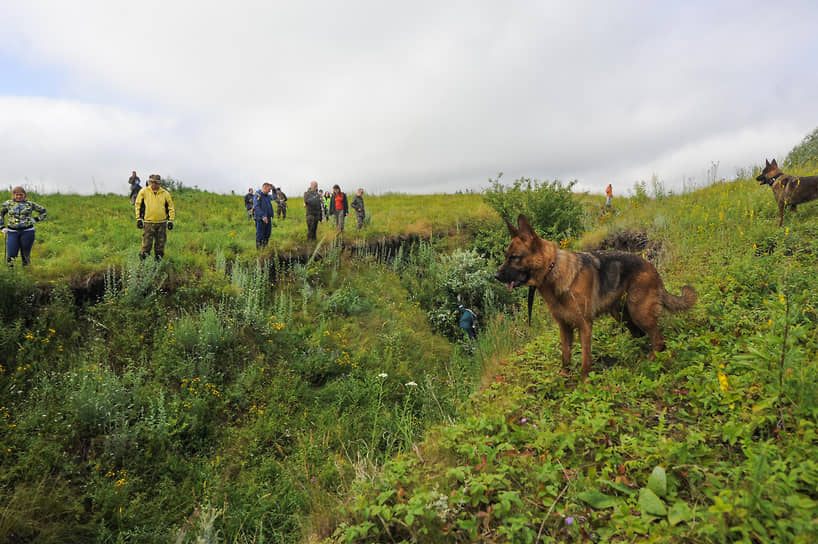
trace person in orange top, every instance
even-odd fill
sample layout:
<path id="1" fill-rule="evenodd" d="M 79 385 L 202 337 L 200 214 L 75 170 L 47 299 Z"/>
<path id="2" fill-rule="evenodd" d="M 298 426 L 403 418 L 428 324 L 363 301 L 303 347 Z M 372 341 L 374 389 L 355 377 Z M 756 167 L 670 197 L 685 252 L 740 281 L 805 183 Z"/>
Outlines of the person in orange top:
<path id="1" fill-rule="evenodd" d="M 333 192 L 330 199 L 330 212 L 333 216 L 336 230 L 343 232 L 345 218 L 348 213 L 348 201 L 345 193 L 341 192 L 339 185 L 333 185 Z"/>
<path id="2" fill-rule="evenodd" d="M 606 208 L 610 210 L 612 203 L 612 186 L 613 185 L 609 184 L 606 189 Z"/>

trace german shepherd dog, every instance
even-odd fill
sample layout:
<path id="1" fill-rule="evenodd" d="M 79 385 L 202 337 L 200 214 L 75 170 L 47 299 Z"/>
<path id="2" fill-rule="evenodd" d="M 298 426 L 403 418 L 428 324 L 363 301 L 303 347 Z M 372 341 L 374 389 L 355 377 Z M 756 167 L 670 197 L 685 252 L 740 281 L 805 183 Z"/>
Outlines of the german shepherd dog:
<path id="1" fill-rule="evenodd" d="M 756 179 L 762 185 L 767 185 L 771 187 L 779 208 L 779 218 L 778 227 L 782 225 L 785 207 L 794 212 L 798 204 L 818 199 L 818 176 L 798 177 L 786 174 L 779 169 L 775 159 L 771 162 L 766 159 L 766 164 L 760 175 Z"/>
<path id="2" fill-rule="evenodd" d="M 638 255 L 620 251 L 591 251 L 579 253 L 561 250 L 557 244 L 540 237 L 535 233 L 527 218 L 520 214 L 517 229 L 505 220 L 512 238 L 506 253 L 506 259 L 494 277 L 507 285 L 509 289 L 524 286 L 536 289 L 545 301 L 560 330 L 562 361 L 564 368 L 569 364 L 575 329 L 579 330 L 582 353 L 582 378 L 587 377 L 591 366 L 592 319 L 607 311 L 617 320 L 624 323 L 634 337 L 640 337 L 647 333 L 651 343 L 650 361 L 654 358 L 655 352 L 665 350 L 665 341 L 658 328 L 658 318 L 663 309 L 673 313 L 691 308 L 697 301 L 697 293 L 692 286 L 683 286 L 681 296 L 672 295 L 667 292 L 660 276 L 653 265 Z"/>

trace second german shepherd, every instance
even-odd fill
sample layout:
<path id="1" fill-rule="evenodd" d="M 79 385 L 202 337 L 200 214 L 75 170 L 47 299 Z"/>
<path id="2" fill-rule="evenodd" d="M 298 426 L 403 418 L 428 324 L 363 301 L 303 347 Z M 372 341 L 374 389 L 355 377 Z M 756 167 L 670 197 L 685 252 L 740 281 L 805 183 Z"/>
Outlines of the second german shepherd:
<path id="1" fill-rule="evenodd" d="M 779 209 L 779 218 L 778 227 L 782 225 L 785 207 L 795 211 L 798 204 L 818 199 L 818 176 L 798 177 L 786 174 L 780 169 L 775 159 L 771 162 L 766 159 L 766 165 L 756 180 L 771 187 Z"/>
<path id="2" fill-rule="evenodd" d="M 496 279 L 508 285 L 509 289 L 522 286 L 535 287 L 546 303 L 551 314 L 559 326 L 562 349 L 562 362 L 565 367 L 570 361 L 575 328 L 579 330 L 582 353 L 582 378 L 587 377 L 591 366 L 591 349 L 592 323 L 595 317 L 606 312 L 625 324 L 634 336 L 649 335 L 652 349 L 650 356 L 652 360 L 656 351 L 662 351 L 665 347 L 664 339 L 658 328 L 658 318 L 663 309 L 674 313 L 691 308 L 697 301 L 696 291 L 690 286 L 683 286 L 681 296 L 670 295 L 665 289 L 661 278 L 653 265 L 637 255 L 619 251 L 591 251 L 579 253 L 561 250 L 557 244 L 539 237 L 534 231 L 526 217 L 520 214 L 516 228 L 506 221 L 512 240 L 506 252 L 506 259 L 495 275 Z"/>

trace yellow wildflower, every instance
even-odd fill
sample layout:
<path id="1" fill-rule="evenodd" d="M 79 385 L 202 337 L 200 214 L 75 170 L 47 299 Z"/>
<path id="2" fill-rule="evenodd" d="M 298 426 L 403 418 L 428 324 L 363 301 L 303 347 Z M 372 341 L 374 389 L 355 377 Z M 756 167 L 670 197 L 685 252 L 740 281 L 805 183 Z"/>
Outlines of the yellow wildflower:
<path id="1" fill-rule="evenodd" d="M 718 379 L 720 388 L 722 391 L 726 391 L 729 387 L 727 377 L 727 375 L 723 373 L 719 372 L 718 375 Z"/>

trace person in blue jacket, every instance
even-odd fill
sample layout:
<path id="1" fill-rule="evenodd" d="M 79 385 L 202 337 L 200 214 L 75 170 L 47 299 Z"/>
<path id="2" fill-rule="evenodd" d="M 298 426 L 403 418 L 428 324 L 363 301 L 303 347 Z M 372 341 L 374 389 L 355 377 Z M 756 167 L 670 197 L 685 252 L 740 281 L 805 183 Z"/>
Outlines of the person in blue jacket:
<path id="1" fill-rule="evenodd" d="M 269 183 L 264 183 L 259 191 L 255 193 L 253 200 L 254 217 L 256 226 L 256 248 L 261 249 L 268 245 L 271 233 L 274 215 L 274 211 L 270 194 L 273 185 Z"/>
<path id="2" fill-rule="evenodd" d="M 472 310 L 465 307 L 460 301 L 460 297 L 458 294 L 458 308 L 461 313 L 459 322 L 459 326 L 466 334 L 470 340 L 475 341 L 477 334 L 476 330 L 477 318 L 477 314 Z"/>

